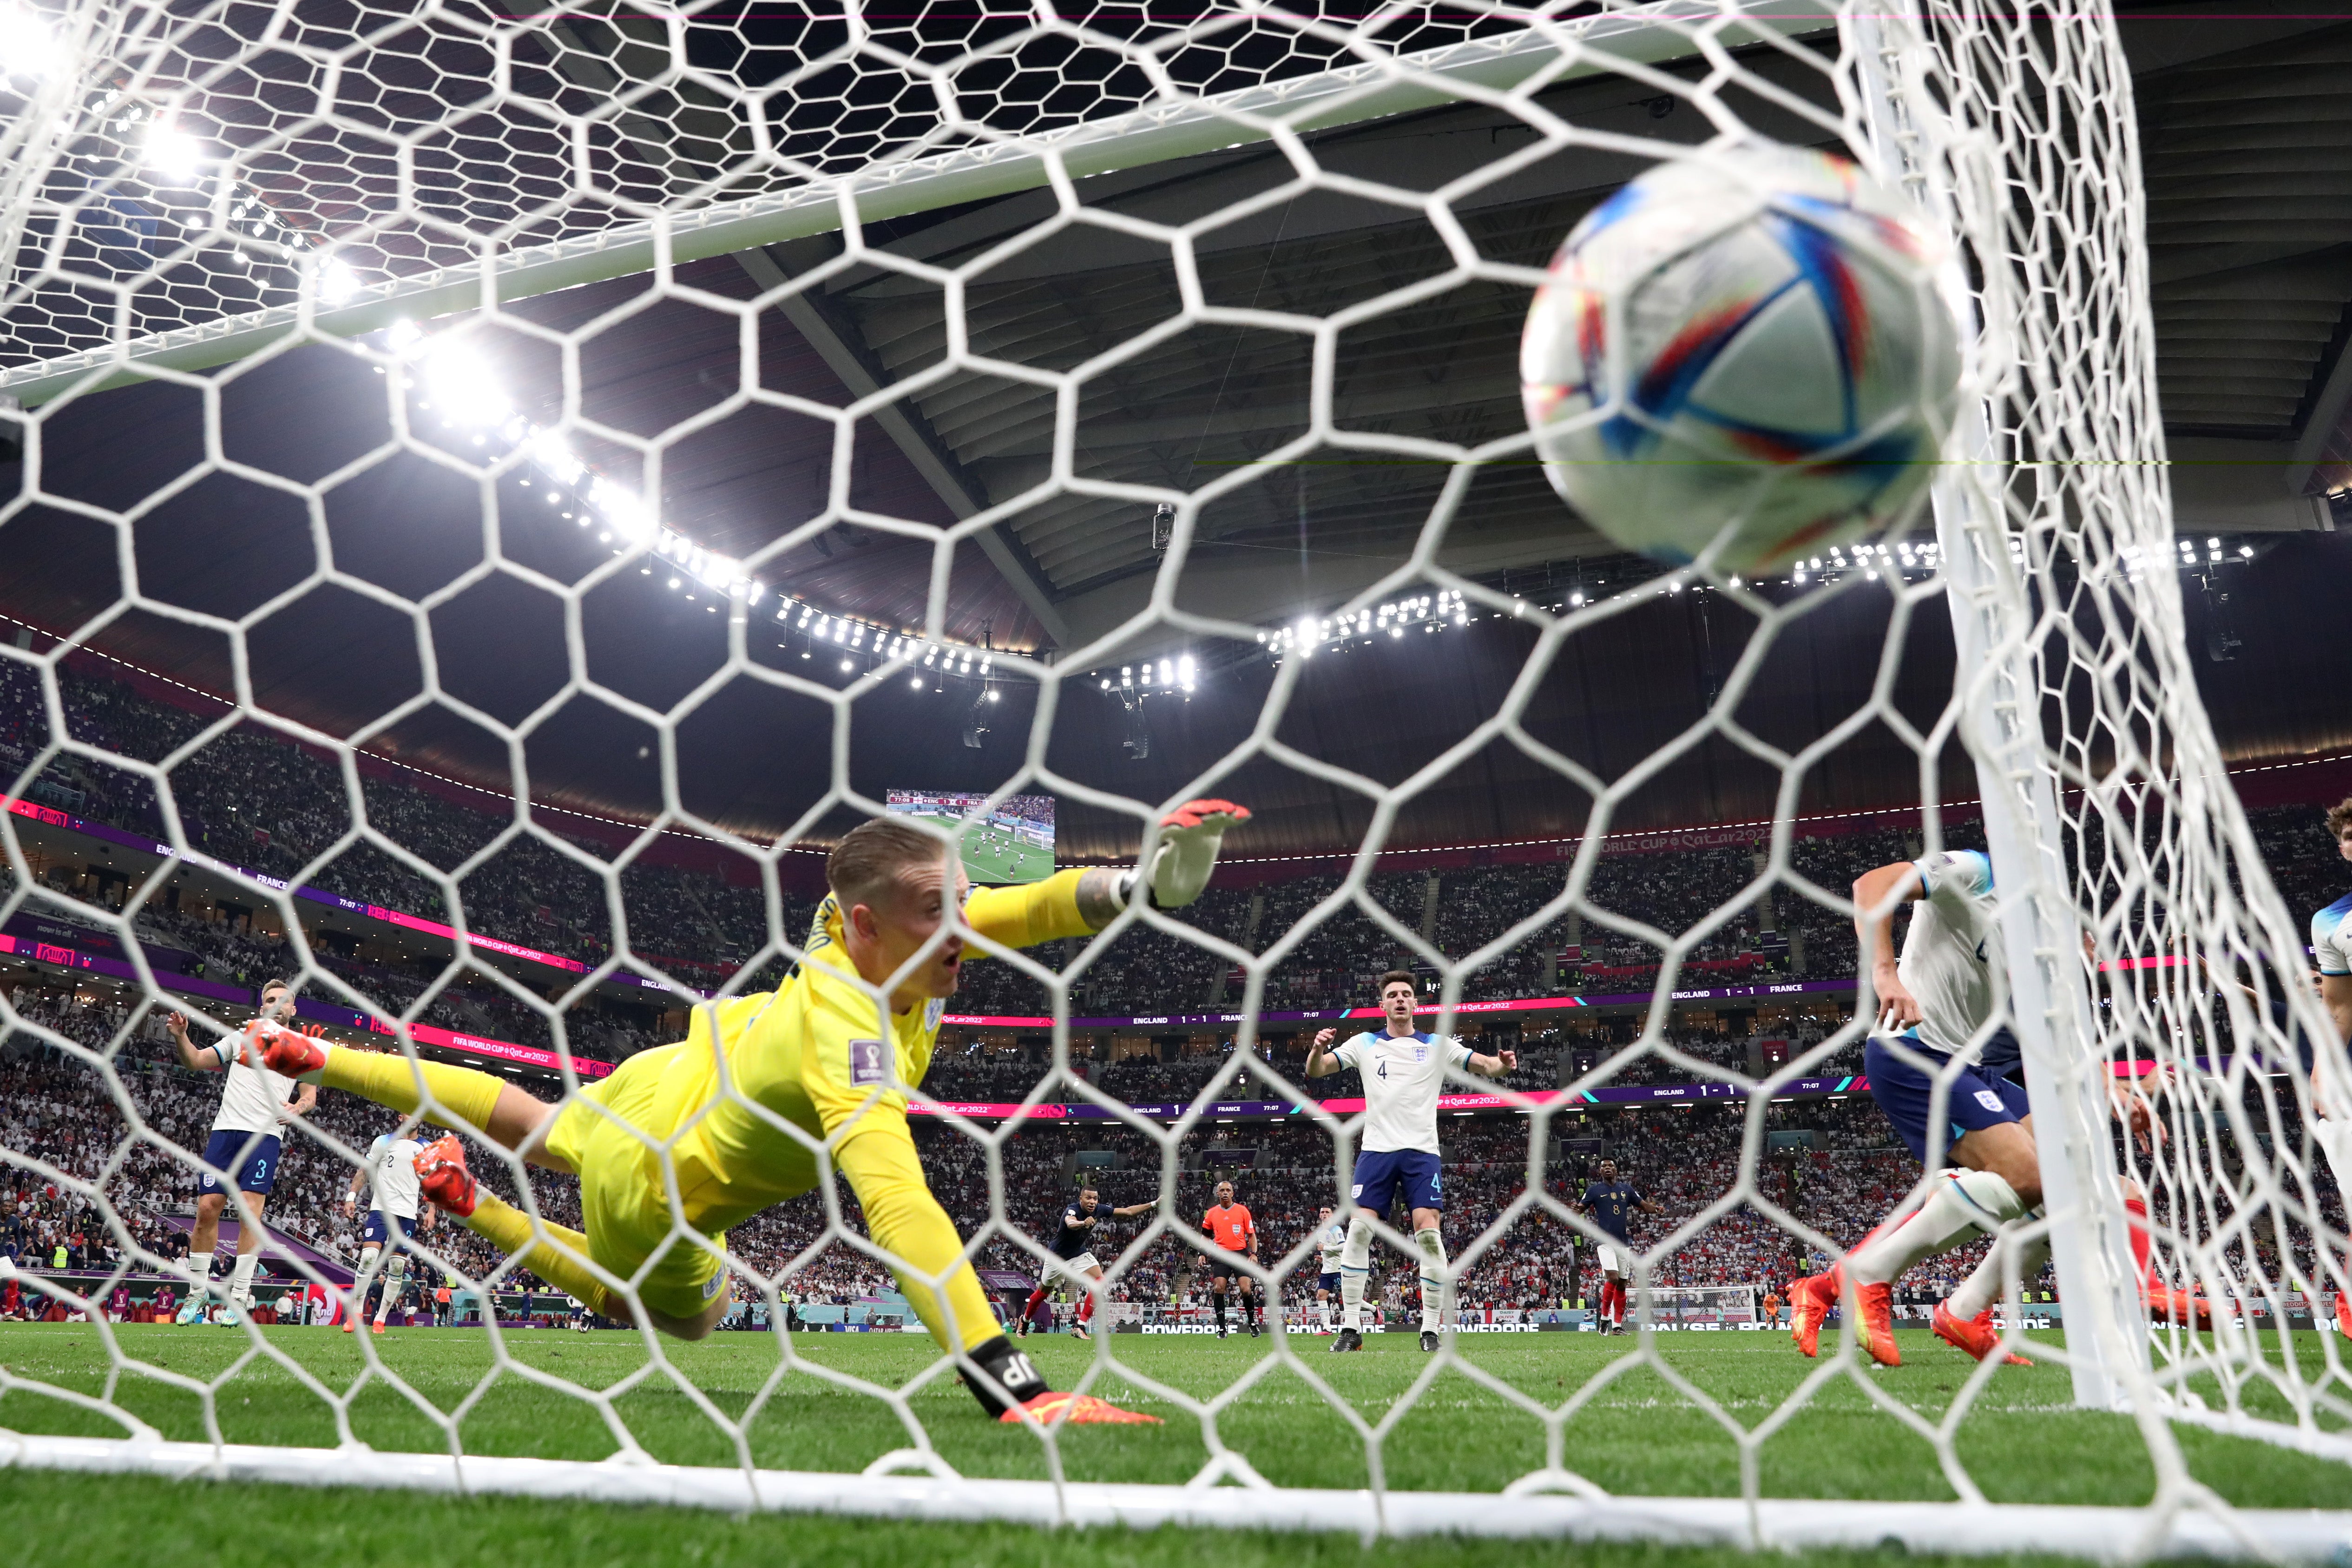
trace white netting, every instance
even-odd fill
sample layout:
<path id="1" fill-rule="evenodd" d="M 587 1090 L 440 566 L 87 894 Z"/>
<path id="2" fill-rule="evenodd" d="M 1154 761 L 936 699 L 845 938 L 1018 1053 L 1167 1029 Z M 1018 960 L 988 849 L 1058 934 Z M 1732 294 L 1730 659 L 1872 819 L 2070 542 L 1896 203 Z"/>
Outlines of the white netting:
<path id="1" fill-rule="evenodd" d="M 2138 1416 L 2156 1486 L 2151 1528 L 2183 1507 L 2222 1507 L 2193 1475 L 2165 1416 L 2296 1427 L 2324 1456 L 2352 1411 L 2336 1341 L 2309 1328 L 2347 1286 L 2339 1201 L 2312 1115 L 2315 1060 L 2341 1070 L 2303 971 L 2300 938 L 2228 782 L 2188 672 L 2155 406 L 2128 78 L 2105 18 L 2033 9 L 1830 16 L 1695 5 L 1394 8 L 1363 18 L 1224 5 L 1180 25 L 1120 7 L 1046 17 L 913 12 L 761 25 L 692 6 L 616 19 L 520 20 L 440 5 L 34 7 L 11 14 L 61 42 L 50 72 L 0 82 L 8 118 L 0 389 L 28 405 L 0 549 L 59 518 L 96 530 L 112 579 L 95 604 L 59 591 L 29 609 L 6 665 L 14 988 L 0 1150 L 31 1207 L 11 1214 L 24 1300 L 81 1313 L 153 1298 L 203 1165 L 214 1082 L 173 1067 L 160 1024 L 172 1009 L 237 1018 L 281 966 L 347 1042 L 371 1021 L 412 1058 L 547 1062 L 552 1096 L 682 1034 L 686 1009 L 778 986 L 808 941 L 814 845 L 881 810 L 883 780 L 858 759 L 877 727 L 926 726 L 945 754 L 1021 733 L 985 788 L 1089 821 L 1103 857 L 1151 853 L 1160 813 L 1188 797 L 1324 785 L 1341 873 L 1214 887 L 1196 906 L 1123 909 L 1099 937 L 992 954 L 951 1005 L 1054 1020 L 1008 1045 L 1010 1026 L 959 1025 L 926 1082 L 871 1085 L 929 1112 L 916 1134 L 923 1168 L 992 1283 L 1036 1276 L 1063 1202 L 1087 1170 L 1152 1207 L 1097 1250 L 1106 1266 L 1095 1340 L 1051 1373 L 1150 1406 L 1195 1456 L 1118 1479 L 1306 1482 L 1280 1458 L 1268 1390 L 1327 1420 L 1380 1495 L 1414 1423 L 1458 1389 L 1540 1434 L 1515 1473 L 1484 1477 L 1524 1494 L 1677 1490 L 1677 1477 L 1612 1481 L 1579 1456 L 1577 1426 L 1655 1379 L 1736 1459 L 1724 1488 L 1754 1503 L 1761 1461 L 1826 1405 L 1874 1409 L 1975 1504 L 1993 1458 L 1969 1448 L 1999 1358 L 1932 1399 L 1875 1385 L 1849 1334 L 1813 1375 L 1723 1385 L 1654 1329 L 1735 1329 L 1921 1185 L 1866 1104 L 1774 1094 L 1857 1072 L 1867 1009 L 1790 1023 L 1793 1050 L 1743 1054 L 1676 1018 L 1675 993 L 1722 966 L 1789 994 L 1854 976 L 1853 876 L 1872 865 L 1977 839 L 1976 815 L 1940 803 L 1983 792 L 2049 1200 L 2065 1342 L 2033 1353 L 2073 1367 L 2072 1397 Z M 1570 225 L 1627 177 L 1745 138 L 1840 148 L 1905 188 L 1956 240 L 1972 415 L 1925 538 L 1826 553 L 1764 584 L 1660 573 L 1597 552 L 1524 460 L 1511 345 L 1541 267 Z M 526 1270 L 455 1225 L 418 1239 L 487 1321 L 467 1394 L 439 1403 L 361 1335 L 358 1372 L 236 1310 L 257 1361 L 191 1369 L 177 1351 L 96 1327 L 96 1383 L 0 1367 L 0 1417 L 15 1432 L 57 1430 L 56 1411 L 135 1440 L 158 1435 L 133 1389 L 200 1395 L 214 1444 L 238 1379 L 274 1365 L 306 1411 L 320 1475 L 360 1463 L 353 1414 L 389 1385 L 426 1429 L 406 1446 L 477 1455 L 477 1404 L 519 1384 L 643 1458 L 651 1448 L 758 1471 L 772 1403 L 822 1390 L 888 1415 L 873 1432 L 784 1449 L 797 1467 L 985 1474 L 947 1354 L 860 1361 L 805 1334 L 904 1318 L 847 1183 L 830 1179 L 844 1135 L 731 1079 L 715 1100 L 790 1125 L 814 1187 L 723 1237 L 730 1323 L 769 1331 L 750 1373 L 646 1331 L 613 1377 L 575 1376 L 519 1328 L 565 1311 Z M 1344 1198 L 1360 1125 L 1303 1082 L 1313 1015 L 1362 1003 L 1391 964 L 1418 968 L 1444 1030 L 1467 1005 L 1557 996 L 1564 961 L 1648 993 L 1625 1032 L 1604 1041 L 1571 1009 L 1472 1042 L 1523 1048 L 1506 1101 L 1445 1120 L 1448 1333 L 1393 1388 L 1344 1388 L 1317 1351 L 1318 1203 Z M 1414 634 L 1518 638 L 1517 680 L 1442 717 L 1443 741 L 1383 783 L 1296 719 L 1340 655 Z M 1726 647 L 1686 714 L 1666 714 L 1615 758 L 1541 722 L 1544 685 L 1672 602 Z M 336 1204 L 377 1136 L 415 1124 L 333 1087 L 289 1130 L 268 1222 L 298 1243 L 264 1301 L 292 1281 L 345 1304 L 356 1243 Z M 1375 857 L 1466 767 L 1577 804 L 1562 865 L 1402 873 Z M 1572 1206 L 1604 1153 L 1665 1201 L 1626 1264 L 1633 1288 L 1623 1353 L 1527 1376 L 1460 1330 L 1589 1322 L 1604 1239 Z M 415 685 L 361 717 L 277 698 L 257 673 L 307 597 L 383 617 L 421 651 Z M 1266 1224 L 1255 1276 L 1282 1306 L 1250 1368 L 1203 1384 L 1181 1343 L 1119 1336 L 1203 1325 L 1209 1193 L 1232 1175 Z M 141 529 L 160 508 L 224 479 L 286 517 L 238 608 L 156 575 Z M 614 674 L 596 629 L 638 578 L 667 580 L 728 629 L 707 670 L 656 701 Z M 698 497 L 698 441 L 746 412 L 802 432 L 803 503 L 784 518 L 732 517 Z M 1609 835 L 1674 818 L 1656 799 L 1686 763 L 1750 769 L 1773 820 L 1630 870 Z M 806 795 L 698 792 L 697 727 L 742 692 L 824 778 Z M 503 711 L 464 677 L 465 626 L 538 611 L 474 592 L 503 582 L 554 605 L 548 678 Z M 1865 741 L 1916 776 L 1922 805 L 1851 840 L 1810 836 L 1811 790 Z M 204 435 L 99 484 L 87 433 L 141 379 L 194 399 Z M 611 824 L 546 740 L 576 701 L 619 716 L 603 747 L 636 751 L 650 823 Z M 1848 612 L 1885 676 L 1835 712 L 1774 705 L 1801 680 L 1775 653 Z M 435 714 L 490 737 L 509 791 L 478 810 L 388 760 Z M 223 649 L 228 700 L 123 684 L 86 653 L 198 632 Z M 1231 613 L 1214 549 L 1286 537 L 1313 605 Z M 2158 1276 L 2213 1319 L 2150 1333 L 2132 1274 L 2123 1178 L 2150 1200 Z M 581 1224 L 577 1185 L 478 1141 L 471 1157 L 540 1226 Z M 297 354 L 333 365 L 343 424 L 308 457 L 310 410 L 245 396 Z M 877 578 L 926 583 L 924 613 L 895 624 L 810 550 L 911 546 Z M 90 824 L 151 826 L 226 887 L 199 920 L 171 859 L 92 857 Z M 389 474 L 424 524 L 389 550 L 338 510 Z M 2114 1069 L 2154 1065 L 2151 1147 L 2118 1136 L 2107 1115 Z M 1380 1222 L 1381 1312 L 1403 1326 L 1417 1242 L 1402 1220 Z M 1709 1118 L 1644 1135 L 1585 1119 L 1635 1089 Z M 609 380 L 675 346 L 681 402 L 600 399 Z M 1188 1066 L 1153 1019 L 1233 1010 L 1230 1047 Z M 1949 612 L 1958 672 L 1928 702 L 1897 678 Z M 1256 706 L 1211 746 L 1169 704 L 1246 691 Z M 1177 752 L 1165 800 L 1077 758 Z M 1086 1434 L 1036 1432 L 1055 1481 L 1090 1473 Z M 869 444 L 890 443 L 932 495 L 873 482 Z M 1392 560 L 1321 594 L 1316 550 Z M 665 341 L 632 324 L 689 305 L 717 328 Z M 976 644 L 969 595 L 1032 633 Z M 2050 1312 L 2050 1281 L 2012 1281 L 2010 1321 Z M 1244 1102 L 1304 1107 L 1258 1134 L 1222 1111 Z M 824 362 L 766 363 L 780 317 Z M 1517 584 L 1478 562 L 1590 559 Z M 57 977 L 74 966 L 133 982 L 120 998 Z M 929 719 L 884 705 L 908 685 L 946 699 Z M 685 1221 L 641 1249 L 719 1249 Z M 396 932 L 451 938 L 448 957 L 397 953 Z M 1020 806 L 981 853 L 1018 852 Z M 637 638 L 686 636 L 637 602 Z M 1938 1264 L 1924 1302 L 1981 1249 Z"/>

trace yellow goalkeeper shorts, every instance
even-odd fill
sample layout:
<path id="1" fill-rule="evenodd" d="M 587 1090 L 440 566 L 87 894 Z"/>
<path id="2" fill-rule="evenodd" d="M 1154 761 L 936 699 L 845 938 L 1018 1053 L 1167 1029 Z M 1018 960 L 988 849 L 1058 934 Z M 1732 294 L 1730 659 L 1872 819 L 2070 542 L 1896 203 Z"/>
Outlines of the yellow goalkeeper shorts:
<path id="1" fill-rule="evenodd" d="M 559 1114 L 545 1146 L 578 1173 L 584 1231 L 592 1261 L 618 1278 L 634 1281 L 636 1297 L 651 1311 L 675 1320 L 697 1319 L 726 1285 L 724 1260 L 710 1248 L 724 1248 L 724 1233 L 704 1237 L 673 1221 L 658 1147 L 700 1106 L 695 1073 L 669 1071 L 688 1045 L 683 1042 L 639 1053 L 597 1084 L 583 1087 Z"/>

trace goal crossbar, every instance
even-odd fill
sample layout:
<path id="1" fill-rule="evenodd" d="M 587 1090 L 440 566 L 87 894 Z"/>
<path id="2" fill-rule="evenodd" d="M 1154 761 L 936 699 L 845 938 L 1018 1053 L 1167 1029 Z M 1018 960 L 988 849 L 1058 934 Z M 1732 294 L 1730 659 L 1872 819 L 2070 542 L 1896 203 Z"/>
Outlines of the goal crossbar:
<path id="1" fill-rule="evenodd" d="M 1324 131 L 1459 102 L 1453 87 L 1505 92 L 1546 71 L 1556 83 L 1612 70 L 1619 63 L 1655 65 L 1693 55 L 1695 30 L 1724 22 L 1726 8 L 1708 0 L 1663 0 L 1556 23 L 1549 33 L 1520 32 L 1289 78 L 1190 101 L 1146 108 L 1003 141 L 877 163 L 863 172 L 485 256 L 477 261 L 361 285 L 351 300 L 331 306 L 299 300 L 0 371 L 0 395 L 33 408 L 78 388 L 92 392 L 134 381 L 147 369 L 193 372 L 243 359 L 298 330 L 347 338 L 437 317 L 840 230 L 848 205 L 867 224 L 1045 186 L 1055 159 L 1075 178 L 1110 173 L 1270 140 L 1262 121 L 1277 119 L 1298 131 Z M 1759 5 L 1738 7 L 1740 26 L 1795 37 L 1826 30 L 1820 9 Z M 1596 55 L 1559 64 L 1561 39 Z"/>

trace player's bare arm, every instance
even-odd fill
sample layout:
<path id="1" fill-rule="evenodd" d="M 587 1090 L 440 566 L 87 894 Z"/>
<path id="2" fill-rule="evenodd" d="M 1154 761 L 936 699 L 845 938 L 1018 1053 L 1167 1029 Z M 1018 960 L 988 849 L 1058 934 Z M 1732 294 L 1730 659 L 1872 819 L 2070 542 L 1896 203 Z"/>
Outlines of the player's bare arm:
<path id="1" fill-rule="evenodd" d="M 1880 1028 L 1895 1032 L 1917 1025 L 1924 1018 L 1919 1004 L 1901 980 L 1892 937 L 1893 915 L 1899 904 L 1924 897 L 1926 891 L 1916 863 L 1898 861 L 1877 868 L 1856 879 L 1853 886 L 1857 935 L 1877 1002 L 1876 1019 Z"/>
<path id="2" fill-rule="evenodd" d="M 1492 1055 L 1473 1053 L 1465 1064 L 1468 1071 L 1479 1076 L 1490 1079 L 1500 1079 L 1517 1069 L 1516 1051 L 1506 1050 Z"/>
<path id="3" fill-rule="evenodd" d="M 1306 1075 L 1314 1078 L 1335 1074 L 1344 1070 L 1343 1066 L 1328 1052 L 1339 1033 L 1335 1029 L 1327 1027 L 1314 1035 L 1305 1069 Z"/>
<path id="4" fill-rule="evenodd" d="M 216 1051 L 209 1048 L 199 1048 L 193 1042 L 185 1015 L 175 1011 L 170 1015 L 167 1023 L 183 1066 L 200 1071 L 222 1071 L 225 1065 Z"/>

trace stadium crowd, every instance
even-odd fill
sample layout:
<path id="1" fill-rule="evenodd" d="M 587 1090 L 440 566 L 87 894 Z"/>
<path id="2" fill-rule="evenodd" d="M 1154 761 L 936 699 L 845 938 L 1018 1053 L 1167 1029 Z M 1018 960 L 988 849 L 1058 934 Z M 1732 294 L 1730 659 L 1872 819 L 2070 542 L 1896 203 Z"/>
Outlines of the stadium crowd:
<path id="1" fill-rule="evenodd" d="M 1513 1209 L 1528 1191 L 1529 1123 L 1512 1113 L 1444 1121 L 1448 1253 L 1465 1263 L 1456 1299 L 1467 1308 L 1542 1308 L 1592 1300 L 1598 1289 L 1591 1249 L 1558 1217 L 1604 1155 L 1664 1210 L 1636 1218 L 1633 1241 L 1651 1253 L 1656 1287 L 1780 1286 L 1818 1257 L 1748 1199 L 1773 1206 L 1842 1247 L 1856 1243 L 1917 1177 L 1917 1168 L 1867 1098 L 1780 1102 L 1766 1108 L 1759 1155 L 1742 1183 L 1743 1111 L 1730 1104 L 1591 1111 L 1558 1117 L 1540 1150 L 1545 1205 Z M 26 986 L 11 1000 L 19 1016 L 112 1057 L 113 1079 L 20 1031 L 0 1053 L 0 1137 L 9 1159 L 0 1176 L 0 1250 L 38 1267 L 65 1247 L 69 1266 L 113 1268 L 127 1240 L 153 1260 L 184 1257 L 196 1167 L 219 1083 L 173 1064 L 151 1015 Z M 990 1208 L 989 1147 L 946 1124 L 918 1125 L 930 1185 L 964 1234 L 991 1233 L 981 1263 L 1032 1275 L 1055 1215 L 1083 1178 L 1117 1207 L 1161 1197 L 1160 1139 L 1118 1124 L 1027 1122 L 995 1145 L 1006 1197 L 1001 1215 Z M 1267 1264 L 1296 1253 L 1283 1299 L 1296 1312 L 1310 1307 L 1317 1263 L 1307 1250 L 1318 1205 L 1333 1201 L 1339 1183 L 1330 1141 L 1316 1125 L 1286 1122 L 1198 1126 L 1179 1139 L 1171 1215 L 1198 1228 L 1217 1181 L 1233 1179 L 1257 1218 Z M 267 1222 L 347 1265 L 357 1259 L 355 1226 L 341 1207 L 355 1158 L 394 1118 L 355 1096 L 331 1092 L 287 1138 Z M 747 1281 L 772 1280 L 802 1303 L 846 1303 L 884 1294 L 888 1281 L 873 1260 L 830 1232 L 814 1193 L 756 1216 L 727 1239 Z M 1118 1257 L 1113 1296 L 1160 1306 L 1204 1304 L 1206 1280 L 1199 1251 L 1154 1218 L 1114 1228 L 1102 1249 Z M 465 1279 L 489 1278 L 502 1260 L 479 1237 L 448 1226 L 433 1241 L 439 1261 Z M 1972 1267 L 1980 1249 L 1963 1249 L 1913 1272 L 1904 1287 L 1918 1300 L 1937 1299 Z M 532 1201 L 555 1223 L 579 1224 L 576 1183 L 532 1169 Z M 2253 1266 L 2276 1279 L 2278 1245 L 2266 1223 L 2241 1228 L 2256 1244 Z M 492 1189 L 519 1201 L 509 1167 L 487 1159 L 477 1166 Z M 511 1267 L 496 1277 L 508 1288 L 545 1289 Z M 848 1226 L 860 1226 L 856 1200 L 845 1185 L 838 1195 Z M 2283 1228 L 2309 1268 L 2308 1238 L 2291 1223 Z M 1412 1266 L 1397 1256 L 1382 1270 L 1408 1281 Z M 2160 1188 L 2158 1221 L 2174 1207 Z"/>
<path id="2" fill-rule="evenodd" d="M 430 918 L 447 919 L 453 892 L 475 930 L 593 964 L 617 943 L 711 987 L 806 927 L 810 905 L 675 865 L 634 864 L 607 879 L 605 848 L 516 832 L 499 805 L 341 764 L 249 722 L 206 736 L 204 718 L 106 680 L 68 674 L 61 686 L 73 738 L 152 764 L 200 739 L 171 769 L 171 799 L 192 841 L 219 859 Z M 1284 946 L 1262 995 L 1267 1011 L 1335 1009 L 1364 1003 L 1382 969 L 1418 962 L 1408 931 L 1454 961 L 1486 953 L 1465 988 L 1468 999 L 1643 991 L 1658 978 L 1664 946 L 1690 933 L 1679 974 L 1735 979 L 1852 977 L 1856 956 L 1849 920 L 1782 884 L 1738 899 L 1759 877 L 1759 851 L 1738 844 L 1601 856 L 1579 911 L 1549 914 L 1567 868 L 1558 862 L 1379 873 L 1346 899 L 1328 873 L 1212 890 L 1176 920 L 1246 953 Z M 0 1043 L 1 1242 L 52 1259 L 58 1245 L 99 1260 L 129 1240 L 160 1257 L 185 1245 L 168 1220 L 192 1203 L 192 1164 L 131 1134 L 123 1111 L 181 1148 L 201 1148 L 216 1090 L 172 1064 L 158 1019 L 46 980 L 16 988 L 16 1019 L 100 1051 L 116 1041 L 113 1084 L 24 1030 Z M 572 1050 L 615 1061 L 674 1036 L 677 1018 L 599 993 L 556 1007 L 562 981 L 527 1001 L 483 977 L 312 933 L 317 965 L 379 1010 L 525 1044 L 551 1044 L 557 1021 Z M 1865 1104 L 1814 1102 L 1770 1108 L 1771 1128 L 1814 1134 L 1759 1166 L 1753 1188 L 1843 1243 L 1858 1239 L 1914 1174 Z M 124 904 L 121 877 L 54 859 L 41 872 L 46 915 L 121 915 L 174 967 L 245 985 L 299 968 L 292 945 L 246 912 Z M 1226 956 L 1140 924 L 1097 946 L 1070 942 L 1037 956 L 1069 977 L 1070 1011 L 1084 1017 L 1170 1014 L 1239 1002 L 1238 972 Z M 1596 1113 L 1589 1142 L 1606 1145 L 1667 1208 L 1638 1238 L 1653 1246 L 1738 1186 L 1738 1116 L 1706 1107 Z M 1214 1127 L 1187 1136 L 1176 1211 L 1195 1219 L 1218 1173 L 1236 1174 L 1277 1247 L 1296 1246 L 1331 1188 L 1330 1150 L 1312 1127 Z M 1094 1090 L 1131 1103 L 1276 1098 L 1299 1081 L 1304 1035 L 1270 1035 L 1249 1061 L 1228 1032 L 1205 1047 L 1160 1036 L 1147 1054 L 1083 1054 L 1074 1066 Z M 1159 1155 L 1132 1130 L 1036 1123 L 1003 1143 L 1009 1222 L 1037 1232 L 1058 1209 L 1080 1151 L 1111 1158 L 1117 1201 L 1133 1201 Z M 1522 1053 L 1508 1087 L 1536 1091 L 1591 1073 L 1623 1085 L 1688 1080 L 1694 1066 L 1664 1058 L 1622 1018 L 1497 1032 Z M 1506 1115 L 1448 1121 L 1448 1248 L 1458 1257 L 1521 1195 L 1528 1167 L 1525 1124 Z M 742 1226 L 730 1243 L 755 1274 L 786 1270 L 804 1300 L 872 1295 L 883 1281 L 869 1260 L 825 1236 L 813 1197 Z M 1520 1303 L 1591 1297 L 1589 1268 L 1559 1219 L 1530 1208 L 1482 1251 L 1464 1280 L 1463 1299 Z M 1802 1263 L 1791 1239 L 1748 1206 L 1731 1206 L 1658 1260 L 1662 1284 L 1771 1283 Z M 1041 1039 L 963 1030 L 944 1039 L 925 1092 L 945 1101 L 1019 1101 L 1050 1071 Z M 349 1166 L 306 1130 L 291 1136 L 269 1220 L 339 1257 L 355 1245 L 339 1205 Z M 80 815 L 151 833 L 162 825 L 153 785 L 138 771 L 60 755 L 25 792 Z M 2299 913 L 2336 898 L 2346 876 L 2312 807 L 2252 814 L 2270 874 Z M 1826 890 L 1919 846 L 1894 830 L 1795 840 L 1791 869 Z M 935 1187 L 968 1228 L 990 1221 L 982 1154 L 950 1132 L 924 1128 Z M 23 766 L 49 738 L 37 686 L 19 665 L 0 665 L 0 762 Z M 1047 988 L 1013 965 L 987 962 L 971 969 L 957 1011 L 1038 1017 L 1052 1010 Z M 1656 1042 L 1704 1065 L 1751 1068 L 1757 1025 L 1681 1019 Z M 1160 1300 L 1192 1288 L 1190 1251 L 1164 1236 L 1129 1260 L 1121 1291 Z M 310 1118 L 311 1128 L 360 1150 L 392 1119 L 348 1096 L 332 1096 Z M 1563 1148 L 1547 1162 L 1549 1198 L 1572 1198 L 1593 1150 Z M 534 1196 L 551 1219 L 577 1220 L 572 1184 L 534 1172 Z M 452 1229 L 443 1244 L 462 1271 L 493 1268 L 486 1244 Z M 1801 1052 L 1836 1020 L 1801 1011 L 1779 1028 Z M 350 836 L 353 807 L 416 863 Z M 100 1180 L 103 1211 L 39 1171 Z M 998 1267 L 1033 1268 L 1030 1253 L 1002 1238 L 988 1251 Z M 1345 1075 L 1318 1085 L 1324 1098 L 1360 1092 Z M 1969 1265 L 1963 1252 L 1935 1265 L 1953 1278 Z M 1818 1070 L 1856 1070 L 1854 1049 Z"/>

